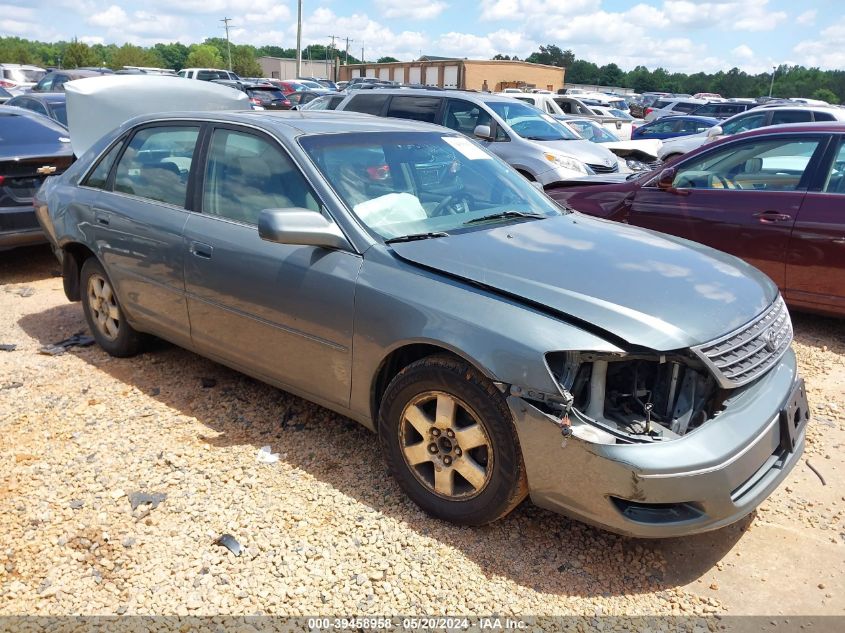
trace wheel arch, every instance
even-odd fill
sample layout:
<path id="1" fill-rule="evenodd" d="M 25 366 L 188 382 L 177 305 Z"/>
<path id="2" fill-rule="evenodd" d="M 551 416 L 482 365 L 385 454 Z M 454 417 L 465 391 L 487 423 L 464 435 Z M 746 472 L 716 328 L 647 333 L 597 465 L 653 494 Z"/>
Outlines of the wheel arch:
<path id="1" fill-rule="evenodd" d="M 474 359 L 462 351 L 440 341 L 422 340 L 398 344 L 386 354 L 380 363 L 374 375 L 371 386 L 370 403 L 371 417 L 375 430 L 378 431 L 379 421 L 379 410 L 388 385 L 391 381 L 402 369 L 419 360 L 433 355 L 444 354 L 452 356 L 468 364 L 491 380 L 496 381 L 495 376 Z"/>
<path id="2" fill-rule="evenodd" d="M 82 243 L 76 242 L 68 242 L 62 246 L 63 255 L 62 258 L 62 269 L 63 285 L 65 294 L 70 301 L 77 301 L 81 300 L 81 292 L 80 283 L 82 267 L 87 259 L 91 257 L 96 257 L 95 253 Z"/>

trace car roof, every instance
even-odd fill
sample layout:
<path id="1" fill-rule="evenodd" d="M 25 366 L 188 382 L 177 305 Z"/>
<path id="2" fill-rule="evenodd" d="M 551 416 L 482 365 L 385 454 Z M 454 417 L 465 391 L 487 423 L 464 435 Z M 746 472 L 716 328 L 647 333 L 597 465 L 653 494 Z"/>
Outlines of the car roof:
<path id="1" fill-rule="evenodd" d="M 418 96 L 429 96 L 442 98 L 448 96 L 459 96 L 466 100 L 484 103 L 495 102 L 504 102 L 508 103 L 512 102 L 516 99 L 508 94 L 485 93 L 457 90 L 449 90 L 415 89 L 411 91 L 407 89 L 397 88 L 381 88 L 373 92 L 358 93 L 358 92 L 353 93 L 353 96 L 360 94 L 381 94 L 405 96 L 411 95 Z M 526 93 L 525 96 L 530 97 L 548 97 L 552 95 L 546 95 L 530 94 Z"/>
<path id="2" fill-rule="evenodd" d="M 184 119 L 251 124 L 258 124 L 290 138 L 302 135 L 351 133 L 358 132 L 436 132 L 446 135 L 460 135 L 436 125 L 415 121 L 382 117 L 352 112 L 295 110 L 281 111 L 239 110 L 235 111 L 201 112 L 195 111 L 150 114 L 134 118 L 127 122 L 126 126 L 134 126 L 143 123 L 161 120 Z"/>
<path id="3" fill-rule="evenodd" d="M 46 92 L 42 93 L 38 92 L 27 92 L 17 96 L 14 98 L 20 98 L 25 97 L 49 103 L 58 103 L 66 101 L 66 94 L 62 92 Z"/>
<path id="4" fill-rule="evenodd" d="M 720 119 L 713 117 L 698 115 L 679 115 L 675 116 L 668 116 L 656 119 L 647 124 L 662 122 L 678 120 L 697 121 L 716 124 L 719 123 Z"/>
<path id="5" fill-rule="evenodd" d="M 726 137 L 732 139 L 743 138 L 788 132 L 792 131 L 806 133 L 818 132 L 825 133 L 845 133 L 845 111 L 841 121 L 829 122 L 813 122 L 782 124 L 762 127 Z"/>

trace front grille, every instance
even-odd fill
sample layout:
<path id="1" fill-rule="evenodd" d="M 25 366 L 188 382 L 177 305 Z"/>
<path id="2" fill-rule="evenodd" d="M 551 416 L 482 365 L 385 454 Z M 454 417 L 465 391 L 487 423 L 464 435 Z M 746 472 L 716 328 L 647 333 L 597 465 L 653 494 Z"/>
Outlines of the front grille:
<path id="1" fill-rule="evenodd" d="M 663 165 L 663 161 L 659 159 L 656 160 L 648 163 L 647 164 L 650 170 L 654 170 L 657 169 Z"/>
<path id="2" fill-rule="evenodd" d="M 588 164 L 589 167 L 597 174 L 613 173 L 618 172 L 619 168 L 618 163 L 614 163 L 612 166 L 608 166 L 593 164 Z"/>
<path id="3" fill-rule="evenodd" d="M 789 347 L 793 337 L 791 320 L 783 299 L 779 296 L 771 307 L 749 324 L 715 341 L 691 349 L 711 370 L 723 388 L 732 388 L 747 384 L 765 373 L 778 362 Z"/>

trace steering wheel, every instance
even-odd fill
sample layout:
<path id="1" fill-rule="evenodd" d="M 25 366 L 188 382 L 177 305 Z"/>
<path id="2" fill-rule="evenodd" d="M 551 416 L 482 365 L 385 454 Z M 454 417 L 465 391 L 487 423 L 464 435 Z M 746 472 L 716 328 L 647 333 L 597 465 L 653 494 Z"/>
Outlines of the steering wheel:
<path id="1" fill-rule="evenodd" d="M 711 183 L 714 181 L 718 182 L 722 187 L 724 189 L 737 189 L 736 185 L 725 177 L 718 174 L 711 174 Z"/>
<path id="2" fill-rule="evenodd" d="M 431 212 L 430 217 L 442 217 L 448 215 L 453 215 L 466 212 L 471 210 L 470 203 L 473 199 L 467 192 L 459 192 L 454 194 L 449 195 L 440 202 Z M 462 202 L 465 208 L 460 208 L 459 204 Z"/>

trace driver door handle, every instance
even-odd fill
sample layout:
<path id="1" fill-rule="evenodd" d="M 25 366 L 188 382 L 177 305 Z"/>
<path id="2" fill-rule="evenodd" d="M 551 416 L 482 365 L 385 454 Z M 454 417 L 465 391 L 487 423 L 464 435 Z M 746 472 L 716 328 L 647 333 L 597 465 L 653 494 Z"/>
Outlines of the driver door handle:
<path id="1" fill-rule="evenodd" d="M 767 211 L 763 211 L 753 214 L 753 217 L 758 218 L 759 222 L 765 224 L 771 224 L 781 222 L 786 222 L 792 219 L 791 215 L 778 212 L 776 211 L 771 210 Z"/>
<path id="2" fill-rule="evenodd" d="M 200 242 L 192 241 L 189 249 L 191 254 L 197 257 L 205 259 L 211 259 L 213 251 L 213 246 Z"/>

